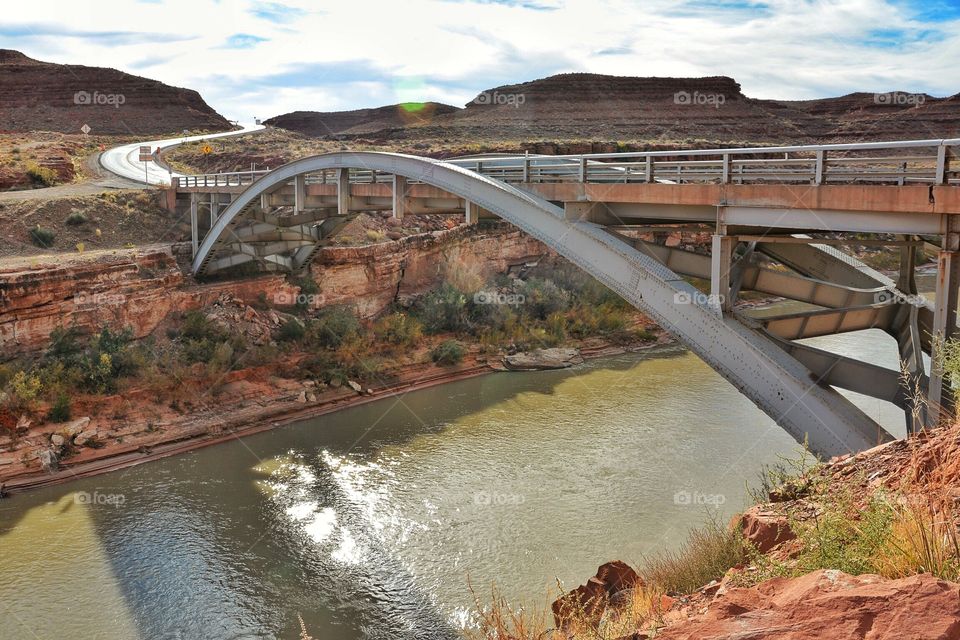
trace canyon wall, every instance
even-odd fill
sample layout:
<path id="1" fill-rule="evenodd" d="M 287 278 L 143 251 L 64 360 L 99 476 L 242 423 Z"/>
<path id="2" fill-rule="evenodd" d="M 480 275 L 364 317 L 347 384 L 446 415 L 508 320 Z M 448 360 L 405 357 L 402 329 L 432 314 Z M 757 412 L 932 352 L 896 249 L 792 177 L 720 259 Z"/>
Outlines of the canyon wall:
<path id="1" fill-rule="evenodd" d="M 54 329 L 74 326 L 84 333 L 92 333 L 106 326 L 114 329 L 130 328 L 137 339 L 153 334 L 170 314 L 203 308 L 225 293 L 252 304 L 263 298 L 270 303 L 281 304 L 295 300 L 298 288 L 288 283 L 282 275 L 267 275 L 231 281 L 197 283 L 182 271 L 175 256 L 183 248 L 164 245 L 83 255 L 60 255 L 12 260 L 0 265 L 0 361 L 47 348 Z M 310 272 L 321 290 L 312 300 L 314 307 L 344 304 L 355 306 L 362 317 L 373 317 L 389 306 L 398 295 L 420 292 L 437 284 L 450 264 L 456 269 L 485 277 L 550 253 L 544 245 L 513 229 L 502 227 L 482 230 L 460 227 L 364 247 L 328 247 L 320 251 Z"/>

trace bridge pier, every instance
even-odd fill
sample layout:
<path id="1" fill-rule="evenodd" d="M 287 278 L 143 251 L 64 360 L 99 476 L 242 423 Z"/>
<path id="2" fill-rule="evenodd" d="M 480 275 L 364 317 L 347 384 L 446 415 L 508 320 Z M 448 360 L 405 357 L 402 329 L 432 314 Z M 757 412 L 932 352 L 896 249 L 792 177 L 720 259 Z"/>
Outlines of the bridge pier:
<path id="1" fill-rule="evenodd" d="M 198 210 L 198 193 L 193 191 L 190 195 L 190 213 L 191 227 L 192 249 L 192 255 L 196 258 L 199 246 Z"/>
<path id="2" fill-rule="evenodd" d="M 721 312 L 728 312 L 733 310 L 733 302 L 731 294 L 731 275 L 733 250 L 737 241 L 736 237 L 723 234 L 714 234 L 712 238 L 711 265 L 711 290 L 710 305 L 717 308 Z"/>
<path id="3" fill-rule="evenodd" d="M 953 419 L 956 415 L 956 405 L 955 390 L 943 369 L 944 357 L 942 342 L 957 338 L 957 309 L 960 299 L 960 239 L 960 216 L 947 216 L 948 231 L 943 234 L 941 249 L 938 258 L 938 265 L 933 324 L 933 335 L 937 338 L 934 343 L 928 401 L 931 424 L 936 424 Z"/>
<path id="4" fill-rule="evenodd" d="M 337 182 L 337 211 L 339 216 L 348 216 L 350 211 L 350 201 L 351 195 L 349 173 L 349 168 L 341 168 L 337 170 L 336 184 Z"/>
<path id="5" fill-rule="evenodd" d="M 407 182 L 406 177 L 394 174 L 393 178 L 392 193 L 392 203 L 393 217 L 399 220 L 403 218 L 408 211 L 409 203 L 407 193 Z"/>
<path id="6" fill-rule="evenodd" d="M 466 224 L 471 225 L 477 224 L 479 217 L 479 206 L 468 200 L 465 203 L 465 220 Z"/>

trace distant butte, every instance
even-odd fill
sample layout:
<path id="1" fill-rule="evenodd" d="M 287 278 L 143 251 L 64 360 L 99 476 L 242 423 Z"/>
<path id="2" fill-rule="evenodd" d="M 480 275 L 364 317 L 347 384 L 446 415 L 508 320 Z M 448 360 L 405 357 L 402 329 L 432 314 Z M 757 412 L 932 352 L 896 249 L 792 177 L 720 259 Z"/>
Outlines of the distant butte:
<path id="1" fill-rule="evenodd" d="M 751 143 L 797 143 L 957 137 L 960 133 L 960 96 L 942 98 L 893 90 L 889 94 L 855 93 L 839 97 L 800 101 L 754 99 L 744 95 L 735 79 L 723 76 L 695 78 L 637 77 L 569 73 L 517 84 L 499 86 L 482 92 L 463 108 L 436 104 L 420 118 L 403 119 L 401 105 L 345 112 L 300 111 L 271 118 L 267 123 L 313 137 L 342 139 L 360 137 L 382 141 L 414 141 L 420 139 L 447 139 L 463 141 L 572 140 L 642 141 L 664 145 L 702 142 Z"/>
<path id="2" fill-rule="evenodd" d="M 167 85 L 157 81 L 106 68 L 59 64 L 37 61 L 16 50 L 0 49 L 0 130 L 17 132 L 48 131 L 79 133 L 82 126 L 88 124 L 94 134 L 161 134 L 179 132 L 184 129 L 221 131 L 230 129 L 230 123 L 207 104 L 196 91 Z"/>

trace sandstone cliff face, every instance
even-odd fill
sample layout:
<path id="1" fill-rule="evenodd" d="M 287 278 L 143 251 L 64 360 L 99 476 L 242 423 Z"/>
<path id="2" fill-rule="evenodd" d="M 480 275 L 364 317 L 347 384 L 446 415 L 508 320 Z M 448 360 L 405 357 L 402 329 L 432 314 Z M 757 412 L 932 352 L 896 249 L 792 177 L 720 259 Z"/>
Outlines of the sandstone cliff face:
<path id="1" fill-rule="evenodd" d="M 95 134 L 158 134 L 178 132 L 185 129 L 228 130 L 230 123 L 207 105 L 196 91 L 175 87 L 113 69 L 49 63 L 34 60 L 16 51 L 0 50 L 0 130 L 17 131 L 54 131 L 78 133 L 86 123 Z"/>
<path id="2" fill-rule="evenodd" d="M 183 274 L 170 245 L 79 256 L 52 256 L 11 261 L 0 267 L 0 361 L 47 348 L 52 331 L 73 326 L 88 334 L 107 326 L 115 329 L 130 328 L 136 338 L 143 338 L 157 329 L 168 315 L 208 306 L 225 294 L 253 305 L 262 294 L 270 301 L 292 300 L 299 290 L 279 275 L 267 275 L 248 279 L 197 284 Z M 520 264 L 548 253 L 547 247 L 515 230 L 496 229 L 480 233 L 471 228 L 464 227 L 413 237 L 398 242 L 351 248 L 328 247 L 320 252 L 311 270 L 321 289 L 314 306 L 345 304 L 355 306 L 363 317 L 372 317 L 387 308 L 399 293 L 419 292 L 435 285 L 444 273 L 444 265 L 451 264 L 483 274 L 506 271 L 510 265 Z"/>
<path id="3" fill-rule="evenodd" d="M 452 230 L 408 237 L 396 242 L 360 247 L 327 247 L 319 253 L 311 268 L 312 275 L 320 288 L 321 299 L 325 305 L 354 304 L 362 316 L 371 317 L 385 309 L 398 295 L 420 292 L 433 286 L 440 280 L 448 266 L 483 276 L 507 271 L 511 265 L 519 265 L 551 253 L 545 245 L 515 229 L 480 232 L 464 226 Z"/>

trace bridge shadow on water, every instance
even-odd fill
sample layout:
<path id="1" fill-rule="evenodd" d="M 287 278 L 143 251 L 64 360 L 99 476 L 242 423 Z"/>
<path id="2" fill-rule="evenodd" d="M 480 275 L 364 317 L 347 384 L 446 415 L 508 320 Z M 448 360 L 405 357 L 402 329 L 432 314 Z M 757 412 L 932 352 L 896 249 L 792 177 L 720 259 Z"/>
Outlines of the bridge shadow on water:
<path id="1" fill-rule="evenodd" d="M 366 638 L 454 638 L 459 636 L 448 612 L 441 611 L 428 586 L 421 583 L 381 535 L 384 518 L 400 519 L 404 515 L 378 513 L 374 495 L 366 494 L 362 475 L 349 479 L 350 465 L 364 464 L 385 447 L 402 447 L 420 435 L 440 433 L 463 417 L 529 393 L 552 394 L 575 373 L 567 370 L 490 375 L 382 400 L 172 458 L 18 496 L 0 503 L 0 550 L 21 523 L 27 527 L 31 510 L 46 508 L 47 519 L 86 518 L 90 527 L 75 526 L 78 549 L 67 544 L 64 552 L 83 554 L 96 547 L 104 559 L 104 581 L 120 594 L 111 606 L 89 600 L 91 594 L 77 593 L 79 618 L 89 617 L 87 632 L 102 628 L 108 638 L 117 618 L 126 618 L 142 639 L 182 639 L 298 638 L 300 614 L 312 637 L 339 640 Z M 580 367 L 627 371 L 646 357 L 663 357 L 684 352 L 674 347 L 590 362 Z M 122 504 L 78 504 L 73 496 L 78 495 L 122 496 Z M 36 531 L 37 543 L 48 546 L 42 531 Z M 40 601 L 40 609 L 59 605 Z"/>

